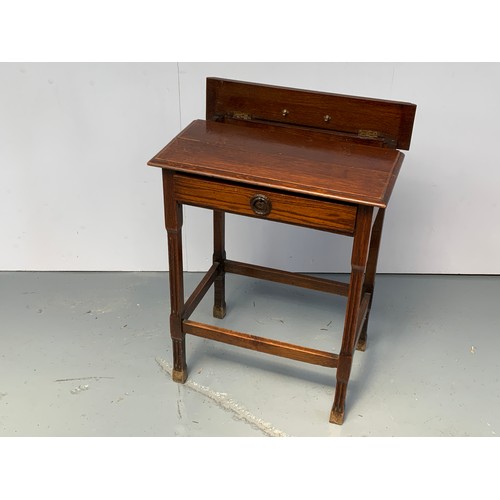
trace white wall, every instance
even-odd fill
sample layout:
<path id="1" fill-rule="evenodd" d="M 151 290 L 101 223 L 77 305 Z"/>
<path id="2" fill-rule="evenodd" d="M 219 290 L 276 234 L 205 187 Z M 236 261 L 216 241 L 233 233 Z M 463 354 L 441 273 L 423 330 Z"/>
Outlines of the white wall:
<path id="1" fill-rule="evenodd" d="M 289 86 L 415 102 L 418 106 L 412 142 L 387 212 L 378 271 L 389 273 L 500 273 L 500 208 L 497 194 L 500 187 L 500 164 L 496 150 L 500 104 L 500 64 L 462 63 L 267 63 L 0 64 L 0 225 L 2 232 L 0 252 L 0 270 L 167 270 L 160 173 L 145 163 L 183 127 L 196 118 L 204 117 L 205 77 L 216 76 Z M 228 216 L 228 254 L 231 258 L 294 270 L 323 272 L 348 270 L 350 243 L 348 238 L 262 221 Z M 188 270 L 206 270 L 211 260 L 211 216 L 206 210 L 185 208 L 185 262 Z"/>
<path id="2" fill-rule="evenodd" d="M 165 258 L 160 172 L 146 167 L 147 160 L 153 156 L 157 149 L 179 131 L 178 81 L 176 64 L 0 64 L 0 225 L 1 229 L 0 270 L 120 270 L 165 268 Z"/>

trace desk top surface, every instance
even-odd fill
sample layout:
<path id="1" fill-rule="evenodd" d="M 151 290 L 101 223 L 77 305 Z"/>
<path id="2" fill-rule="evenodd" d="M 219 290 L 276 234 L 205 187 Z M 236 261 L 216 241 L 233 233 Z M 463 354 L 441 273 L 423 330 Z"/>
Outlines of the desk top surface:
<path id="1" fill-rule="evenodd" d="M 200 120 L 195 120 L 178 135 L 147 164 L 150 165 L 201 176 L 265 187 L 353 203 L 382 207 L 387 204 L 404 156 L 400 151 L 346 142 L 343 138 L 329 133 L 298 128 L 258 124 L 238 125 Z"/>

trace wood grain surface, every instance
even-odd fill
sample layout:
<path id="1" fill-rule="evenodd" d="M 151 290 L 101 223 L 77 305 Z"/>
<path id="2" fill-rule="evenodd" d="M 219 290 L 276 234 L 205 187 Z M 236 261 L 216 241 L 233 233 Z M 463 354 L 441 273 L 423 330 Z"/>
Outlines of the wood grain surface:
<path id="1" fill-rule="evenodd" d="M 256 124 L 252 127 L 241 127 L 237 125 L 199 120 L 195 120 L 150 161 L 149 165 L 187 173 L 295 192 L 323 198 L 381 207 L 386 207 L 404 155 L 397 150 L 346 143 L 329 134 L 310 130 L 298 132 L 294 129 L 264 124 Z"/>

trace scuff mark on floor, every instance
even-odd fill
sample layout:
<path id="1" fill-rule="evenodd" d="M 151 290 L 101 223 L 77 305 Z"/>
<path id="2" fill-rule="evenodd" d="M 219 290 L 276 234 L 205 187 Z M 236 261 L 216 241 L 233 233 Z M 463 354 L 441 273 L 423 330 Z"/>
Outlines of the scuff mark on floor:
<path id="1" fill-rule="evenodd" d="M 54 381 L 57 382 L 65 382 L 70 381 L 89 380 L 97 380 L 95 381 L 102 379 L 114 379 L 114 377 L 106 376 L 91 376 L 89 377 L 70 378 L 64 379 L 58 379 Z"/>
<path id="2" fill-rule="evenodd" d="M 177 404 L 177 408 L 178 418 L 181 419 L 182 419 L 181 406 L 181 399 L 180 386 L 178 386 L 178 393 Z"/>
<path id="3" fill-rule="evenodd" d="M 72 395 L 73 394 L 78 394 L 83 391 L 85 391 L 89 389 L 89 385 L 87 384 L 83 385 L 81 385 L 77 387 L 70 391 Z"/>
<path id="4" fill-rule="evenodd" d="M 276 428 L 271 424 L 254 415 L 234 400 L 228 397 L 226 393 L 222 393 L 214 391 L 210 388 L 188 379 L 184 385 L 185 386 L 212 400 L 221 408 L 227 411 L 231 411 L 235 417 L 257 428 L 265 434 L 272 437 L 287 437 L 287 434 Z M 171 377 L 172 373 L 172 368 L 170 364 L 163 359 L 156 357 L 155 359 L 160 368 Z M 178 407 L 179 414 L 180 412 Z"/>

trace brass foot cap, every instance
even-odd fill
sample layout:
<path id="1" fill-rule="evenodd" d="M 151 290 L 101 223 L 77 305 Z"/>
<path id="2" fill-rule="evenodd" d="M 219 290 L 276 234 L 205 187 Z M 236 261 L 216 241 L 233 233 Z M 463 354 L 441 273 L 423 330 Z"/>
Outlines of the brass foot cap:
<path id="1" fill-rule="evenodd" d="M 367 344 L 367 340 L 365 339 L 359 339 L 356 348 L 359 352 L 360 351 L 364 352 L 366 350 Z"/>
<path id="2" fill-rule="evenodd" d="M 332 409 L 330 415 L 330 417 L 329 422 L 334 424 L 341 425 L 343 424 L 344 416 L 344 412 L 340 412 Z"/>
<path id="3" fill-rule="evenodd" d="M 173 370 L 172 375 L 172 380 L 175 382 L 183 384 L 186 382 L 187 378 L 187 372 L 186 370 L 182 371 Z"/>
<path id="4" fill-rule="evenodd" d="M 226 307 L 224 306 L 214 306 L 213 309 L 213 316 L 218 319 L 222 319 L 225 317 L 226 313 Z"/>

